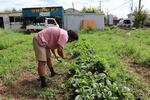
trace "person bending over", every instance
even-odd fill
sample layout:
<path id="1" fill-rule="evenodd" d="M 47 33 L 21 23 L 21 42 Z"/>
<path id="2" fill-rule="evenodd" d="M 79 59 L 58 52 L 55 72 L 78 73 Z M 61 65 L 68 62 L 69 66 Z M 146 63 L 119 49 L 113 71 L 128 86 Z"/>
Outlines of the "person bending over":
<path id="1" fill-rule="evenodd" d="M 45 67 L 46 63 L 51 73 L 51 76 L 54 76 L 56 74 L 52 66 L 51 56 L 51 52 L 49 51 L 53 51 L 52 52 L 56 58 L 58 58 L 56 54 L 55 49 L 57 49 L 57 52 L 60 57 L 64 59 L 65 59 L 64 54 L 64 47 L 66 43 L 71 42 L 77 40 L 78 40 L 79 37 L 78 36 L 74 31 L 70 30 L 67 31 L 61 28 L 57 27 L 48 27 L 37 33 L 36 34 L 33 38 L 33 46 L 35 53 L 36 59 L 38 63 L 38 72 L 41 82 L 41 86 L 42 88 L 47 87 L 48 87 L 47 82 L 46 84 L 45 73 L 45 69 L 46 69 Z"/>

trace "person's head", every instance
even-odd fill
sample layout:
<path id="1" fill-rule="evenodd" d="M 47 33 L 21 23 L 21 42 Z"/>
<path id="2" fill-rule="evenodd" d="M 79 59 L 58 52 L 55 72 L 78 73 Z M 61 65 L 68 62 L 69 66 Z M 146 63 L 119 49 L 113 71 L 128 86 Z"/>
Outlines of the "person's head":
<path id="1" fill-rule="evenodd" d="M 71 42 L 79 39 L 79 37 L 77 33 L 71 30 L 69 30 L 67 31 L 68 35 L 68 42 Z"/>

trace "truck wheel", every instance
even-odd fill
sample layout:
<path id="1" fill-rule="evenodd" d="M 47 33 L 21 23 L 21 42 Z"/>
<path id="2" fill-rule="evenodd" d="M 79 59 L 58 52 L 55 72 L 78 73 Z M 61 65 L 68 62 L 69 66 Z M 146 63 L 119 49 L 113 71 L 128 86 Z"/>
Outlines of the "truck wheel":
<path id="1" fill-rule="evenodd" d="M 26 30 L 25 34 L 26 33 L 27 34 L 31 34 L 30 30 Z"/>
<path id="2" fill-rule="evenodd" d="M 31 33 L 35 32 L 34 31 L 34 29 L 31 29 Z"/>

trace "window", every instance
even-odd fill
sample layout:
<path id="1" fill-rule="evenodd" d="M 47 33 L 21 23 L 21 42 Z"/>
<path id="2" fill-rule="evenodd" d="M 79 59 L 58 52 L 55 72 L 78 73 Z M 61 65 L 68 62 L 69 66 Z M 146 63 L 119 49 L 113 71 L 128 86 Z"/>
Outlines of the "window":
<path id="1" fill-rule="evenodd" d="M 55 21 L 53 20 L 48 20 L 48 24 L 52 24 L 56 25 Z"/>
<path id="2" fill-rule="evenodd" d="M 22 22 L 23 21 L 22 17 L 18 16 L 11 16 L 9 17 L 10 23 L 13 22 Z"/>
<path id="3" fill-rule="evenodd" d="M 15 22 L 15 20 L 13 16 L 10 16 L 9 19 L 10 23 L 13 22 Z"/>
<path id="4" fill-rule="evenodd" d="M 131 24 L 131 21 L 129 20 L 124 20 L 124 23 L 127 24 Z"/>
<path id="5" fill-rule="evenodd" d="M 22 22 L 23 21 L 22 17 L 18 16 L 17 17 L 13 17 L 15 18 L 15 22 Z"/>

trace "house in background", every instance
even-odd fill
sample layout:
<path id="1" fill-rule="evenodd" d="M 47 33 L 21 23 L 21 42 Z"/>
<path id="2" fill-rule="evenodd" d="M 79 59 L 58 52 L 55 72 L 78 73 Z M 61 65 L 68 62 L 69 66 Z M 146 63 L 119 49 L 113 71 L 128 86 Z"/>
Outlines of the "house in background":
<path id="1" fill-rule="evenodd" d="M 21 29 L 22 25 L 22 13 L 20 12 L 17 12 L 13 13 L 0 13 L 0 28 L 3 28 L 8 29 L 17 30 Z"/>

